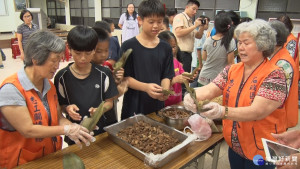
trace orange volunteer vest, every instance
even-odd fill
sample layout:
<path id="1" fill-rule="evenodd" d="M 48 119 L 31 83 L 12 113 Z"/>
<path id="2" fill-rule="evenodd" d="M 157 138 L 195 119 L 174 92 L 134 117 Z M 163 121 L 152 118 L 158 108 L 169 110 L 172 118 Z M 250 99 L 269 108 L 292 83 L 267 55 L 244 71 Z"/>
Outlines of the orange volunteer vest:
<path id="1" fill-rule="evenodd" d="M 299 43 L 297 38 L 296 38 L 291 32 L 287 38 L 287 40 L 285 44 L 284 45 L 285 49 L 289 41 L 293 40 L 297 42 L 296 45 L 295 55 L 293 56 L 289 55 L 294 59 L 295 65 L 296 63 L 296 69 L 297 67 L 296 71 L 299 70 L 299 54 L 298 43 Z M 298 78 L 299 76 L 299 71 L 298 73 Z"/>
<path id="2" fill-rule="evenodd" d="M 242 83 L 244 68 L 244 64 L 241 62 L 237 64 L 231 66 L 228 76 L 228 81 L 223 91 L 223 105 L 227 105 L 229 107 L 245 107 L 251 105 L 261 85 L 264 80 L 270 73 L 276 69 L 280 69 L 266 60 L 262 64 L 258 66 L 245 82 L 243 86 Z M 265 159 L 265 154 L 263 148 L 261 138 L 264 138 L 275 141 L 275 140 L 270 133 L 280 133 L 286 131 L 286 120 L 285 109 L 281 108 L 276 110 L 269 115 L 265 118 L 261 120 L 244 122 L 236 122 L 237 133 L 238 137 L 243 153 L 247 159 L 252 160 L 255 155 L 262 155 Z M 226 142 L 232 149 L 232 142 L 231 138 L 233 126 L 233 120 L 224 119 L 223 122 L 223 134 Z"/>
<path id="3" fill-rule="evenodd" d="M 279 60 L 284 60 L 290 63 L 292 66 L 294 73 L 294 75 L 291 84 L 290 90 L 287 98 L 285 102 L 286 116 L 287 114 L 286 120 L 287 118 L 287 126 L 288 128 L 296 126 L 298 122 L 298 79 L 299 73 L 293 58 L 291 58 L 289 53 L 287 49 L 285 48 L 283 48 L 277 52 L 270 61 L 271 63 L 276 65 Z"/>
<path id="4" fill-rule="evenodd" d="M 17 131 L 8 131 L 0 128 L 0 168 L 4 168 L 9 169 L 36 159 L 61 149 L 62 147 L 62 140 L 60 136 L 49 138 L 26 138 Z M 57 106 L 58 105 L 57 98 L 56 90 L 52 82 L 49 80 L 51 87 L 47 94 L 48 103 L 50 108 L 51 116 L 51 122 L 49 122 L 48 115 L 46 110 L 43 105 L 43 104 L 35 90 L 25 91 L 23 88 L 18 79 L 17 73 L 4 80 L 0 88 L 5 84 L 10 83 L 14 85 L 20 92 L 24 96 L 33 124 L 39 125 L 50 126 L 54 126 L 58 125 Z"/>

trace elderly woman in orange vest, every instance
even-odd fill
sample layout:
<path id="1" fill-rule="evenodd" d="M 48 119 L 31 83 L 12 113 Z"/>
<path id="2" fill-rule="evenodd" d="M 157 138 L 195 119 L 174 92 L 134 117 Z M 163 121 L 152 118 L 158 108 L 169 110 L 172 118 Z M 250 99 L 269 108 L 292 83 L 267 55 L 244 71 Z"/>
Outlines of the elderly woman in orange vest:
<path id="1" fill-rule="evenodd" d="M 9 169 L 14 167 L 36 159 L 61 149 L 62 147 L 62 140 L 60 135 L 65 135 L 71 138 L 81 147 L 80 139 L 88 146 L 90 142 L 96 139 L 90 135 L 87 129 L 64 118 L 60 110 L 57 98 L 56 90 L 53 84 L 50 80 L 54 75 L 59 66 L 59 63 L 64 54 L 65 44 L 63 40 L 50 32 L 40 31 L 32 34 L 25 48 L 25 67 L 18 72 L 5 79 L 0 87 L 0 168 L 4 168 Z"/>
<path id="2" fill-rule="evenodd" d="M 235 30 L 235 34 L 238 39 L 238 50 L 241 58 L 241 62 L 227 67 L 209 84 L 200 88 L 196 89 L 197 99 L 199 100 L 211 99 L 223 94 L 223 106 L 213 102 L 210 102 L 202 107 L 209 110 L 205 112 L 201 112 L 201 115 L 211 119 L 223 119 L 223 133 L 225 140 L 229 146 L 228 154 L 230 163 L 232 169 L 252 169 L 256 168 L 273 169 L 274 165 L 258 163 L 257 159 L 265 159 L 261 138 L 265 138 L 276 141 L 271 135 L 271 133 L 283 133 L 286 129 L 286 113 L 283 107 L 287 94 L 285 78 L 284 72 L 280 68 L 268 61 L 267 57 L 273 53 L 276 42 L 275 32 L 266 21 L 260 20 L 254 20 L 254 21 L 242 23 Z M 196 107 L 189 94 L 184 97 L 184 104 L 186 108 L 195 112 Z"/>

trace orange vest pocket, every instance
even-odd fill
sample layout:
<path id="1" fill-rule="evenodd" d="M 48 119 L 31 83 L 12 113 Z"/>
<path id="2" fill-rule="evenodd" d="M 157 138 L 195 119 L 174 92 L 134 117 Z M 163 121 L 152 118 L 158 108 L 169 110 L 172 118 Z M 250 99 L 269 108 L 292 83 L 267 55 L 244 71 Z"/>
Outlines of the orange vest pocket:
<path id="1" fill-rule="evenodd" d="M 18 161 L 17 165 L 21 165 L 30 161 L 32 161 L 41 157 L 44 156 L 44 147 L 42 148 L 38 151 L 37 152 L 33 152 L 29 150 L 27 150 L 23 148 L 20 150 L 19 154 Z"/>

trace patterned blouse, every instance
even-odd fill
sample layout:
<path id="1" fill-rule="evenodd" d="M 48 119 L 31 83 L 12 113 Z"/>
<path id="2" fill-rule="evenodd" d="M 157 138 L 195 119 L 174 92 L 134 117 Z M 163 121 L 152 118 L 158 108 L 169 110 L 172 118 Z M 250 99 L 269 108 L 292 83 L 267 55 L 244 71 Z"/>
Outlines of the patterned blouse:
<path id="1" fill-rule="evenodd" d="M 270 73 L 268 77 L 264 80 L 257 93 L 257 96 L 260 96 L 265 98 L 268 99 L 280 102 L 282 107 L 287 95 L 287 91 L 284 72 L 277 69 Z M 233 125 L 232 133 L 231 135 L 232 149 L 241 156 L 245 158 L 246 158 L 242 150 L 242 148 L 239 142 L 236 125 L 237 127 L 237 122 L 235 121 L 234 120 Z M 230 69 L 230 65 L 224 68 L 224 69 L 213 81 L 213 83 L 217 85 L 221 90 L 224 90 L 224 88 L 227 82 L 229 69 Z"/>

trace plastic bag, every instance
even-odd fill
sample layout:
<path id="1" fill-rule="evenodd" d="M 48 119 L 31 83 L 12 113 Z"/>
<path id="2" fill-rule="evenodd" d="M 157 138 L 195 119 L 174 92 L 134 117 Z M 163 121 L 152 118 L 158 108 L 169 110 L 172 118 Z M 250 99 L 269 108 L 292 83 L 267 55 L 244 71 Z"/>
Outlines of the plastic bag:
<path id="1" fill-rule="evenodd" d="M 197 140 L 195 141 L 202 141 L 207 140 L 210 136 L 211 138 L 212 131 L 210 126 L 203 117 L 202 118 L 199 114 L 195 114 L 191 116 L 190 116 L 188 120 L 189 123 L 191 127 L 187 126 L 184 128 L 184 133 L 187 128 L 191 130 L 193 133 L 193 134 L 197 136 Z"/>

